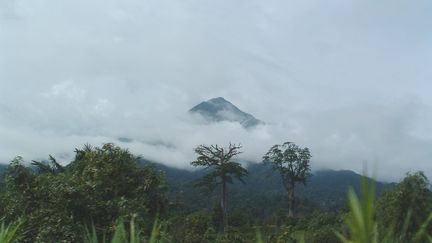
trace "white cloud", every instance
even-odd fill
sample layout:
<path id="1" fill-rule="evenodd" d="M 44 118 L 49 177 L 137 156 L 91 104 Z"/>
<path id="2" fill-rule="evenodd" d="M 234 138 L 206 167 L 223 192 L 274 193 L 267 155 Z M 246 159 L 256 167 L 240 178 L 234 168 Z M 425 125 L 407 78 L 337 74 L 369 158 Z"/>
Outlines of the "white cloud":
<path id="1" fill-rule="evenodd" d="M 0 20 L 3 19 L 13 19 L 17 17 L 16 10 L 16 4 L 15 0 L 1 0 L 0 3 Z"/>
<path id="2" fill-rule="evenodd" d="M 114 106 L 108 99 L 104 98 L 100 98 L 96 101 L 98 102 L 93 106 L 93 109 L 94 113 L 99 114 L 105 117 L 108 117 L 113 112 L 114 108 Z"/>
<path id="3" fill-rule="evenodd" d="M 48 0 L 20 1 L 0 0 L 0 161 L 7 161 L 17 154 L 25 155 L 29 159 L 45 157 L 50 153 L 62 155 L 87 142 L 98 144 L 125 136 L 134 139 L 134 143 L 122 144 L 145 156 L 178 166 L 186 166 L 193 157 L 193 147 L 201 143 L 217 143 L 240 142 L 245 145 L 243 159 L 258 160 L 270 145 L 290 140 L 312 148 L 315 168 L 343 168 L 361 171 L 363 161 L 378 162 L 382 178 L 399 178 L 408 170 L 431 170 L 430 153 L 432 114 L 430 92 L 432 41 L 429 29 L 431 2 L 426 0 L 402 1 L 345 1 L 291 0 L 208 1 L 130 0 L 60 1 Z M 202 127 L 184 113 L 199 101 L 218 96 L 223 96 L 270 125 L 249 133 L 236 124 L 224 123 Z"/>
<path id="4" fill-rule="evenodd" d="M 53 85 L 48 93 L 44 93 L 43 95 L 49 97 L 62 97 L 76 101 L 82 101 L 86 96 L 86 90 L 81 88 L 77 86 L 73 80 L 67 80 Z"/>

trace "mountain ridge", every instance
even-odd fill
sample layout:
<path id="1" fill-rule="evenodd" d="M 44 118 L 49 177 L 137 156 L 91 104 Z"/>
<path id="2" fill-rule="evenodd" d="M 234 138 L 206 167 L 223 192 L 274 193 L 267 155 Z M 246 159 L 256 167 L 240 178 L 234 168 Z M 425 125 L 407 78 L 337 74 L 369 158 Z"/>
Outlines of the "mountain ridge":
<path id="1" fill-rule="evenodd" d="M 236 106 L 224 98 L 222 97 L 218 97 L 204 101 L 190 109 L 188 113 L 198 114 L 209 122 L 223 122 L 221 121 L 237 122 L 241 124 L 245 128 L 252 128 L 266 123 L 256 118 L 252 115 L 241 110 Z"/>
<path id="2" fill-rule="evenodd" d="M 327 169 L 313 172 L 313 176 L 309 178 L 306 186 L 300 184 L 296 188 L 296 194 L 299 198 L 298 210 L 304 214 L 309 214 L 317 210 L 321 211 L 335 212 L 346 206 L 346 193 L 351 186 L 358 194 L 360 192 L 362 175 L 350 170 L 333 170 Z M 248 206 L 253 206 L 261 216 L 266 217 L 284 206 L 287 202 L 286 194 L 279 174 L 273 171 L 267 166 L 261 163 L 249 163 L 245 166 L 249 172 L 249 176 L 245 178 L 245 184 L 237 182 L 230 186 L 230 203 L 229 207 L 233 210 Z M 152 164 L 165 174 L 169 188 L 169 196 L 173 202 L 179 203 L 187 210 L 193 211 L 197 209 L 204 208 L 211 210 L 213 205 L 208 202 L 214 202 L 218 195 L 218 191 L 201 193 L 197 193 L 198 188 L 193 187 L 195 181 L 209 172 L 205 170 L 198 170 L 192 171 L 184 169 L 179 169 L 158 163 L 142 160 L 141 164 Z M 392 183 L 381 182 L 368 178 L 369 181 L 376 185 L 376 190 L 378 196 L 384 189 L 394 186 Z"/>

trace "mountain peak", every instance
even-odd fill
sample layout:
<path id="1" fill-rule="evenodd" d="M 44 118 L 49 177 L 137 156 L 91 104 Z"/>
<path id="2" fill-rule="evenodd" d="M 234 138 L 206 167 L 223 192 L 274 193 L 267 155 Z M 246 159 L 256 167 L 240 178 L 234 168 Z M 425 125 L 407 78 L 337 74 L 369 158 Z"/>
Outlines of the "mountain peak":
<path id="1" fill-rule="evenodd" d="M 224 98 L 222 97 L 216 97 L 218 98 L 213 98 L 207 101 L 207 102 L 214 103 L 231 103 Z"/>
<path id="2" fill-rule="evenodd" d="M 240 123 L 243 127 L 247 128 L 251 128 L 264 123 L 256 118 L 250 114 L 244 112 L 228 101 L 222 97 L 217 97 L 203 102 L 192 108 L 189 112 L 201 115 L 203 117 L 210 122 L 218 122 L 225 121 L 236 122 Z"/>

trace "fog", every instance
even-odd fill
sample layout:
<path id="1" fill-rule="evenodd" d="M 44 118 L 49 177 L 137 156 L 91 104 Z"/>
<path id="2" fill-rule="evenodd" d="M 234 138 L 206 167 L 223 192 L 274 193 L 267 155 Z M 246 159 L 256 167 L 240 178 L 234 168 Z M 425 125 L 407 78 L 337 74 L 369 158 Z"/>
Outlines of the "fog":
<path id="1" fill-rule="evenodd" d="M 428 176 L 432 177 L 432 114 L 431 81 L 432 34 L 429 30 L 431 1 L 348 1 L 332 0 L 323 2 L 318 0 L 296 1 L 221 0 L 217 1 L 120 0 L 68 1 L 42 0 L 0 0 L 0 161 L 6 163 L 19 154 L 27 160 L 47 158 L 50 153 L 65 164 L 72 159 L 74 149 L 88 143 L 99 145 L 106 142 L 114 142 L 145 158 L 185 169 L 194 157 L 193 148 L 200 144 L 215 144 L 242 143 L 244 152 L 239 159 L 258 162 L 271 145 L 291 141 L 310 148 L 313 156 L 312 165 L 314 169 L 351 169 L 361 173 L 365 162 L 383 180 L 398 180 L 408 171 L 424 170 Z M 221 95 L 243 110 L 266 122 L 265 126 L 247 131 L 238 124 L 226 122 L 206 126 L 187 114 L 188 110 L 200 102 Z M 120 142 L 118 138 L 130 138 L 132 142 Z"/>

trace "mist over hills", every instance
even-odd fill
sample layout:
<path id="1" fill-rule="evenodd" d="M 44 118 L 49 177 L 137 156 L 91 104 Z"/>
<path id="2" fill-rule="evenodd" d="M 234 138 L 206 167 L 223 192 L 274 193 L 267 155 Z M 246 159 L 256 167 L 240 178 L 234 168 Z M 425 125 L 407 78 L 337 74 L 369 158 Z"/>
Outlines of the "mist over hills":
<path id="1" fill-rule="evenodd" d="M 187 113 L 191 115 L 196 115 L 205 120 L 208 124 L 220 122 L 231 122 L 238 123 L 247 129 L 251 129 L 257 126 L 266 124 L 264 122 L 256 118 L 252 115 L 241 110 L 236 106 L 224 98 L 222 97 L 216 97 L 202 102 L 192 108 Z M 126 137 L 120 137 L 116 139 L 123 143 L 129 143 L 134 142 L 134 139 Z M 165 142 L 157 141 L 150 141 L 149 144 L 154 145 L 158 145 L 166 147 L 170 147 L 170 145 Z"/>
<path id="2" fill-rule="evenodd" d="M 388 181 L 397 180 L 403 177 L 404 173 L 413 169 L 410 163 L 416 163 L 415 169 L 425 171 L 431 178 L 428 160 L 422 158 L 430 158 L 429 141 L 419 140 L 413 136 L 405 136 L 411 129 L 411 121 L 404 119 L 414 115 L 406 115 L 405 110 L 415 110 L 415 107 L 408 106 L 400 108 L 390 106 L 350 107 L 323 112 L 312 109 L 305 112 L 293 110 L 291 105 L 277 107 L 270 103 L 256 103 L 259 97 L 254 101 L 246 100 L 229 93 L 223 92 L 216 96 L 212 93 L 182 100 L 166 100 L 140 101 L 140 107 L 136 109 L 119 103 L 113 111 L 103 116 L 96 113 L 90 108 L 97 105 L 91 99 L 90 95 L 75 104 L 75 100 L 65 100 L 71 90 L 79 94 L 92 91 L 81 83 L 71 81 L 51 86 L 48 90 L 53 107 L 35 101 L 34 105 L 61 111 L 61 113 L 41 117 L 25 109 L 13 109 L 13 106 L 5 104 L 0 109 L 9 109 L 12 113 L 0 118 L 6 124 L 0 131 L 3 135 L 0 158 L 3 163 L 9 161 L 17 155 L 21 155 L 27 160 L 43 160 L 49 153 L 65 163 L 71 159 L 73 149 L 87 143 L 95 145 L 111 142 L 130 149 L 134 154 L 144 155 L 153 161 L 167 163 L 178 168 L 185 168 L 194 155 L 193 148 L 199 144 L 216 144 L 223 145 L 230 141 L 244 145 L 244 152 L 240 157 L 248 161 L 258 161 L 269 147 L 288 140 L 310 148 L 312 153 L 315 168 L 348 169 L 361 173 L 361 161 L 379 161 L 378 172 L 380 179 Z M 235 106 L 240 112 L 237 121 L 230 121 L 232 117 L 219 118 L 227 112 L 218 112 L 213 103 L 209 106 L 215 111 L 205 118 L 203 114 L 207 114 L 204 104 L 209 105 L 208 99 L 219 96 L 223 96 L 222 103 L 229 107 Z M 247 113 L 267 124 L 250 127 L 243 113 Z M 398 118 L 404 118 L 402 123 L 393 123 Z M 273 118 L 272 113 L 282 114 Z M 66 109 L 60 109 L 65 105 L 71 105 Z M 232 100 L 236 101 L 230 105 L 226 104 Z M 274 109 L 278 112 L 266 112 Z M 121 85 L 114 87 L 121 90 Z M 40 100 L 49 99 L 44 96 Z M 187 112 L 192 110 L 201 112 Z"/>
<path id="3" fill-rule="evenodd" d="M 245 180 L 245 184 L 237 182 L 230 187 L 231 210 L 243 210 L 247 207 L 262 217 L 269 217 L 271 213 L 283 208 L 288 202 L 279 174 L 272 172 L 270 168 L 257 161 L 248 163 L 243 161 L 249 171 L 249 175 Z M 300 196 L 297 210 L 305 214 L 311 213 L 315 211 L 336 211 L 346 206 L 346 192 L 351 187 L 359 193 L 362 176 L 350 170 L 320 170 L 314 172 L 306 185 L 299 185 L 296 189 L 296 193 Z M 208 172 L 201 170 L 192 171 L 173 168 L 159 163 L 151 163 L 165 173 L 170 189 L 169 193 L 171 200 L 181 205 L 182 209 L 193 211 L 202 208 L 212 209 L 212 203 L 216 199 L 219 192 L 201 192 L 205 197 L 196 192 L 197 189 L 193 187 L 194 181 Z M 189 110 L 189 114 L 197 114 L 210 123 L 226 121 L 239 123 L 247 130 L 266 123 L 241 110 L 233 104 L 222 97 L 218 97 L 202 102 Z M 376 184 L 378 196 L 386 188 L 391 187 L 392 183 L 384 183 L 368 178 Z M 147 164 L 152 162 L 144 160 L 140 163 Z"/>
<path id="4" fill-rule="evenodd" d="M 360 181 L 361 175 L 349 170 L 320 170 L 314 172 L 307 186 L 299 186 L 298 191 L 302 196 L 301 200 L 310 202 L 314 202 L 314 205 L 308 205 L 306 211 L 312 208 L 323 210 L 334 210 L 343 206 L 345 202 L 345 193 L 350 186 L 357 190 L 360 186 Z M 234 184 L 233 192 L 234 202 L 238 197 L 238 202 L 232 205 L 238 204 L 242 206 L 241 197 L 254 198 L 253 200 L 276 201 L 281 204 L 285 199 L 285 194 L 278 174 L 271 173 L 270 169 L 257 161 L 251 161 L 247 162 L 243 161 L 242 163 L 246 164 L 250 174 L 246 180 L 246 184 L 242 185 L 238 183 Z M 201 207 L 208 207 L 208 199 L 203 201 L 202 197 L 196 197 L 194 188 L 192 187 L 193 181 L 203 175 L 206 171 L 180 169 L 169 166 L 169 161 L 153 160 L 152 161 L 143 159 L 139 163 L 144 164 L 151 163 L 165 173 L 167 181 L 170 186 L 170 195 L 172 199 L 186 205 L 191 205 L 191 210 Z M 233 104 L 222 97 L 217 97 L 200 103 L 189 110 L 189 114 L 202 116 L 208 123 L 221 122 L 233 122 L 241 124 L 247 130 L 266 123 L 241 110 Z M 134 142 L 133 138 L 121 137 L 118 142 L 128 144 Z M 376 182 L 378 192 L 392 184 Z M 3 173 L 7 167 L 7 164 L 0 164 L 0 180 L 3 181 Z M 158 145 L 168 147 L 168 145 L 158 143 Z M 214 195 L 209 195 L 209 197 L 217 197 Z M 282 206 L 272 205 L 276 208 Z"/>

